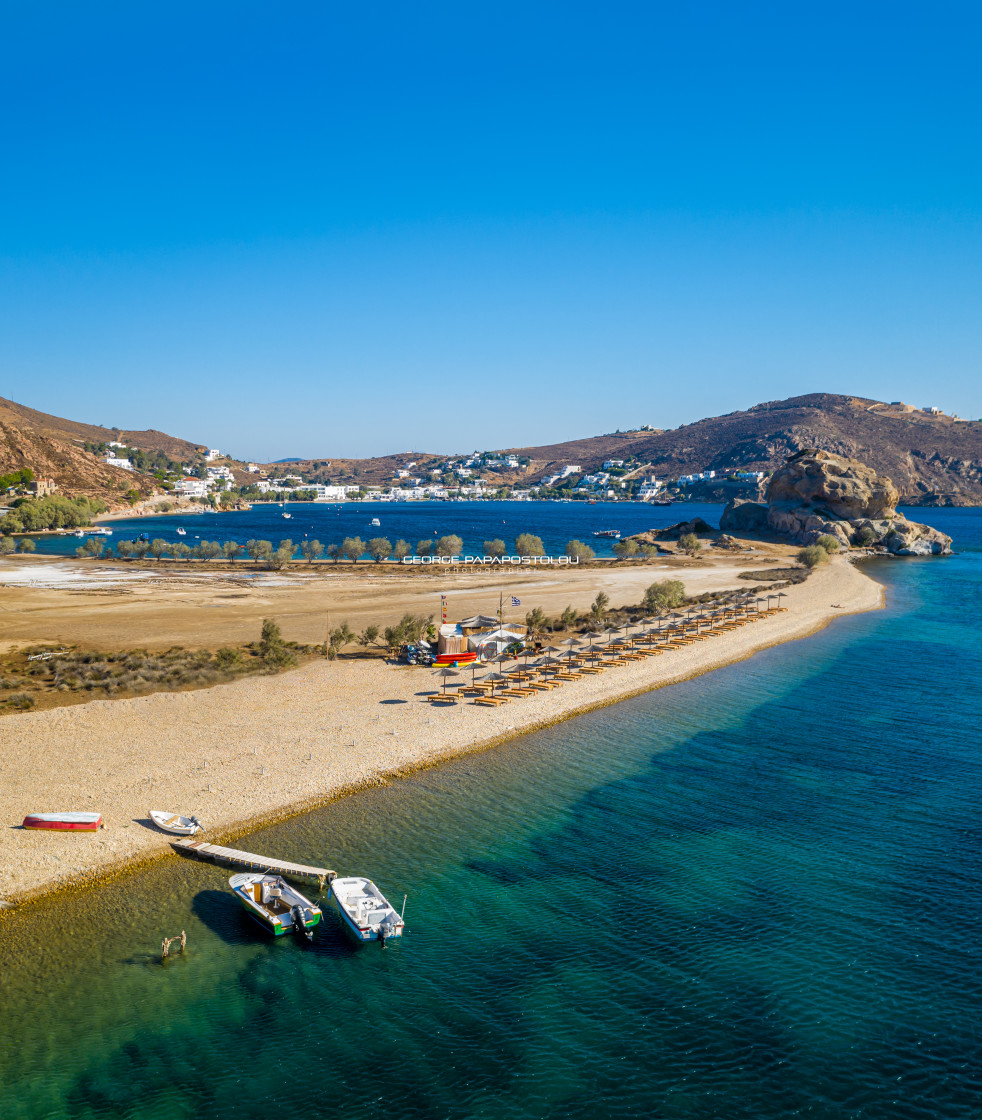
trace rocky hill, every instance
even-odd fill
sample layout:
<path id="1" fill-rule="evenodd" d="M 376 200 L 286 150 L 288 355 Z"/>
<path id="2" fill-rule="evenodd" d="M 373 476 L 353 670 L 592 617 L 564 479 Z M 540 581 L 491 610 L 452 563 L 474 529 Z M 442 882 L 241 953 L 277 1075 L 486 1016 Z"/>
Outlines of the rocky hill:
<path id="1" fill-rule="evenodd" d="M 898 490 L 902 504 L 982 505 L 982 421 L 965 422 L 944 416 L 861 398 L 819 393 L 755 405 L 749 409 L 703 420 L 671 430 L 633 433 L 617 444 L 616 437 L 604 437 L 603 449 L 592 447 L 593 441 L 575 441 L 562 446 L 565 461 L 579 463 L 587 470 L 597 469 L 604 459 L 638 457 L 661 478 L 723 469 L 776 470 L 791 456 L 809 447 L 863 461 L 878 474 L 888 476 Z M 542 448 L 519 449 L 539 464 Z M 554 461 L 541 466 L 539 476 L 554 468 Z"/>
<path id="2" fill-rule="evenodd" d="M 115 440 L 128 446 L 148 451 L 163 451 L 174 459 L 189 461 L 200 454 L 198 445 L 155 431 L 134 431 L 108 428 L 75 422 L 34 410 L 0 397 L 0 475 L 29 466 L 39 478 L 53 478 L 61 493 L 70 496 L 100 497 L 114 506 L 126 491 L 136 489 L 146 496 L 153 491 L 152 481 L 137 473 L 106 465 L 98 456 L 84 450 L 84 442 L 108 443 Z"/>

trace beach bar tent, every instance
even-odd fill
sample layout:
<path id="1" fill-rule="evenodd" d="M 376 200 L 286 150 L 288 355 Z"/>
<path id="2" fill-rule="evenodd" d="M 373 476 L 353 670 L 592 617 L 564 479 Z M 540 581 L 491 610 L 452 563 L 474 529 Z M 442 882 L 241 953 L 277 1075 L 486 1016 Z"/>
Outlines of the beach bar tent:
<path id="1" fill-rule="evenodd" d="M 465 636 L 469 637 L 478 632 L 485 632 L 496 629 L 500 627 L 500 620 L 496 617 L 477 615 L 464 619 L 458 624 L 461 631 Z"/>
<path id="2" fill-rule="evenodd" d="M 468 639 L 469 648 L 477 652 L 479 656 L 486 660 L 496 656 L 515 643 L 524 641 L 524 635 L 519 633 L 501 628 L 489 632 L 472 634 Z"/>
<path id="3" fill-rule="evenodd" d="M 459 654 L 466 650 L 466 640 L 460 625 L 451 623 L 440 625 L 438 639 L 438 654 Z"/>

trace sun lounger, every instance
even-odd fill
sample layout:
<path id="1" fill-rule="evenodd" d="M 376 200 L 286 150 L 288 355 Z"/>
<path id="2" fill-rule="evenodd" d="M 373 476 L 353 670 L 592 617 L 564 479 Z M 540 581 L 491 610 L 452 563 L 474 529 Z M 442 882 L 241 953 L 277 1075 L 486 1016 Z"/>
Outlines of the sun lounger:
<path id="1" fill-rule="evenodd" d="M 498 695 L 492 696 L 486 696 L 477 698 L 472 702 L 477 705 L 488 706 L 494 706 L 496 707 L 508 702 L 508 698 Z"/>
<path id="2" fill-rule="evenodd" d="M 441 693 L 428 696 L 427 700 L 432 703 L 455 703 L 458 701 L 459 697 L 457 693 Z"/>

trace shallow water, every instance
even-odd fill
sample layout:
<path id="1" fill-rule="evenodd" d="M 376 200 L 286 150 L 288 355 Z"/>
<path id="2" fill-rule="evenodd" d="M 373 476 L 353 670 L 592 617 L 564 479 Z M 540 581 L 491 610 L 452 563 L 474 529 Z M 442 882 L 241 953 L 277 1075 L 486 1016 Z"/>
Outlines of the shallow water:
<path id="1" fill-rule="evenodd" d="M 350 943 L 330 910 L 312 946 L 270 939 L 238 911 L 220 868 L 174 859 L 95 891 L 26 908 L 0 924 L 0 1004 L 3 1008 L 0 1113 L 5 1119 L 315 1115 L 341 1110 L 353 1117 L 646 1117 L 769 1120 L 781 1117 L 966 1118 L 982 1115 L 979 1050 L 982 1004 L 980 827 L 982 667 L 975 620 L 982 586 L 982 512 L 929 511 L 962 550 L 948 561 L 881 561 L 869 569 L 887 584 L 889 607 L 687 683 L 661 690 L 338 803 L 242 840 L 243 847 L 371 875 L 398 906 L 407 892 L 407 937 L 387 950 Z M 160 965 L 160 938 L 187 929 L 189 953 Z"/>

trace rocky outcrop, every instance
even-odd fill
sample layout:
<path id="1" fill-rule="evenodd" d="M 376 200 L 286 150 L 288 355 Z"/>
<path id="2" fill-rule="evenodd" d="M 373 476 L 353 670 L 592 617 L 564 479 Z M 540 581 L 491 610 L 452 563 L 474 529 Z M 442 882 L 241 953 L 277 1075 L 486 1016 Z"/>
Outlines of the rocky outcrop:
<path id="1" fill-rule="evenodd" d="M 720 530 L 730 532 L 756 532 L 766 529 L 768 525 L 768 506 L 762 503 L 740 499 L 733 499 L 728 504 L 720 517 Z"/>
<path id="2" fill-rule="evenodd" d="M 950 552 L 951 538 L 929 526 L 907 520 L 903 515 L 897 514 L 893 519 L 880 521 L 858 520 L 851 523 L 858 538 L 864 529 L 870 529 L 878 535 L 878 543 L 891 554 L 917 556 L 944 555 Z"/>
<path id="3" fill-rule="evenodd" d="M 833 536 L 843 548 L 859 545 L 882 548 L 895 555 L 943 555 L 950 552 L 951 538 L 928 526 L 912 522 L 896 512 L 898 493 L 890 480 L 877 474 L 862 462 L 826 451 L 805 450 L 792 457 L 773 477 L 767 490 L 767 504 L 737 500 L 731 501 L 721 515 L 720 530 L 731 532 L 759 532 L 769 529 L 805 545 L 816 543 L 823 536 Z"/>
<path id="4" fill-rule="evenodd" d="M 686 522 L 680 522 L 666 528 L 657 530 L 651 530 L 650 535 L 653 539 L 664 540 L 678 540 L 682 536 L 688 534 L 702 535 L 707 534 L 715 534 L 716 530 L 700 517 L 696 517 Z"/>
<path id="5" fill-rule="evenodd" d="M 899 493 L 890 480 L 859 461 L 824 451 L 804 450 L 790 459 L 772 478 L 766 496 L 769 507 L 814 507 L 835 520 L 849 520 L 859 518 L 882 518 L 892 514 L 899 499 Z"/>

